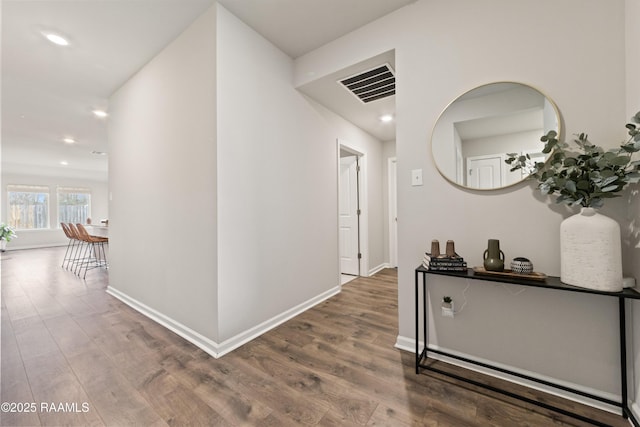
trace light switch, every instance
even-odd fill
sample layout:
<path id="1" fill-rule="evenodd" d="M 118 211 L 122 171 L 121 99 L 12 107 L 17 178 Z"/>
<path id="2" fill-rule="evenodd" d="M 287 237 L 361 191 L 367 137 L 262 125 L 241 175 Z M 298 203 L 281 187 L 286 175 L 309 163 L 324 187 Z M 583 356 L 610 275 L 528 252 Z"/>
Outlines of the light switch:
<path id="1" fill-rule="evenodd" d="M 419 186 L 423 185 L 422 170 L 423 169 L 415 169 L 411 171 L 411 178 L 412 186 Z"/>

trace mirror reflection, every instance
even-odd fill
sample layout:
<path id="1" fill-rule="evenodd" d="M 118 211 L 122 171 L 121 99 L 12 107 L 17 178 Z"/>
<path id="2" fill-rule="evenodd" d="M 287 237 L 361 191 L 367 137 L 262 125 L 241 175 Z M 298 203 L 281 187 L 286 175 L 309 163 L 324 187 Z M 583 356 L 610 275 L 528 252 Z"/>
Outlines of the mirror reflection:
<path id="1" fill-rule="evenodd" d="M 547 160 L 542 152 L 544 145 L 539 139 L 550 130 L 556 130 L 559 134 L 559 117 L 557 108 L 551 100 L 534 88 L 523 84 L 511 82 L 499 82 L 478 87 L 469 91 L 455 100 L 443 111 L 434 128 L 431 141 L 434 160 L 439 171 L 448 180 L 458 185 L 468 188 L 487 190 L 501 188 L 512 185 L 526 178 L 526 171 L 519 171 L 510 172 L 510 166 L 505 163 L 508 153 L 517 153 L 528 154 L 537 161 Z"/>

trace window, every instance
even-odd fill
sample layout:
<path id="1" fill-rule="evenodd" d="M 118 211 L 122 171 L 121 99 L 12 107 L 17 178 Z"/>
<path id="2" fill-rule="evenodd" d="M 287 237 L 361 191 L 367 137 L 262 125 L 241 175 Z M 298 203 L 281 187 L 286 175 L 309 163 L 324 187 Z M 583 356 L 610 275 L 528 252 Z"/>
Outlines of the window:
<path id="1" fill-rule="evenodd" d="M 78 188 L 58 187 L 57 191 L 58 209 L 58 222 L 71 223 L 86 223 L 87 218 L 90 218 L 91 212 L 91 197 L 90 190 L 86 188 Z"/>
<path id="2" fill-rule="evenodd" d="M 7 185 L 9 211 L 8 216 L 9 225 L 17 229 L 44 229 L 49 228 L 49 188 L 45 186 L 15 185 Z"/>

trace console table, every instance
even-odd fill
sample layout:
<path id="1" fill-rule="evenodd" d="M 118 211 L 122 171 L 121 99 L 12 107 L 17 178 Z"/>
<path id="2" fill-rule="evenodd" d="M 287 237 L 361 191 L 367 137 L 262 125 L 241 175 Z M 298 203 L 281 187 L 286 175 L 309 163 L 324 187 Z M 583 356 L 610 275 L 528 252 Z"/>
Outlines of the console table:
<path id="1" fill-rule="evenodd" d="M 587 289 L 573 286 L 562 283 L 559 277 L 547 277 L 545 281 L 497 276 L 480 275 L 469 269 L 465 272 L 431 271 L 421 265 L 415 271 L 415 319 L 416 341 L 416 374 L 420 374 L 420 368 L 432 371 L 511 397 L 596 425 L 606 425 L 570 411 L 489 385 L 448 372 L 426 364 L 429 352 L 435 353 L 478 366 L 507 374 L 612 405 L 621 408 L 622 416 L 631 420 L 636 427 L 640 426 L 628 406 L 626 324 L 625 299 L 640 299 L 640 293 L 634 289 L 627 288 L 620 292 L 609 292 Z M 427 304 L 427 277 L 439 275 L 467 279 L 511 284 L 521 286 L 535 287 L 563 291 L 583 293 L 612 297 L 618 299 L 619 315 L 621 402 L 615 401 L 575 389 L 481 362 L 433 348 L 428 346 L 428 328 L 427 322 L 429 306 Z M 419 345 L 420 306 L 422 305 L 422 322 L 424 347 L 421 351 Z M 420 300 L 420 278 L 422 276 L 422 297 Z"/>

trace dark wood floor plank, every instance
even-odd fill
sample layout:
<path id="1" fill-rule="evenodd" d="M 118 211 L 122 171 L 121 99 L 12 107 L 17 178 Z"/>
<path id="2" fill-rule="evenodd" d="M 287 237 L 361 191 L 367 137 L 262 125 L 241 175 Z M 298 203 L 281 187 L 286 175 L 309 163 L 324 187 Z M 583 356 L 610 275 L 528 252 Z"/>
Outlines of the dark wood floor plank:
<path id="1" fill-rule="evenodd" d="M 178 381 L 165 371 L 160 371 L 154 376 L 148 377 L 139 390 L 153 408 L 168 425 L 173 426 L 198 425 L 206 426 L 227 424 L 223 417 L 196 396 L 193 392 Z"/>
<path id="2" fill-rule="evenodd" d="M 43 319 L 44 323 L 49 333 L 55 341 L 58 347 L 66 357 L 70 357 L 85 351 L 95 343 L 88 337 L 71 316 L 65 314 L 60 316 Z"/>
<path id="3" fill-rule="evenodd" d="M 287 419 L 289 424 L 316 425 L 330 407 L 324 401 L 311 400 L 285 385 L 280 379 L 267 374 L 250 360 L 243 357 L 243 350 L 235 354 L 240 357 L 229 358 L 229 372 L 240 381 L 237 386 L 242 393 L 259 402 L 273 409 L 274 412 Z"/>
<path id="4" fill-rule="evenodd" d="M 304 364 L 291 364 L 287 355 L 262 344 L 252 344 L 248 345 L 246 351 L 252 363 L 261 368 L 266 374 L 280 379 L 283 383 L 309 400 L 325 402 L 329 407 L 329 412 L 336 414 L 342 421 L 364 426 L 379 403 L 374 399 L 370 399 L 365 393 L 353 389 L 350 383 L 346 382 L 338 375 L 329 374 L 311 369 Z"/>
<path id="5" fill-rule="evenodd" d="M 234 425 L 260 425 L 277 419 L 272 416 L 273 410 L 263 403 L 244 394 L 235 384 L 237 380 L 230 369 L 224 361 L 217 361 L 201 353 L 197 358 L 184 353 L 177 357 L 173 355 L 167 355 L 161 363 L 173 376 L 192 389 L 196 395 L 227 420 Z"/>
<path id="6" fill-rule="evenodd" d="M 123 426 L 136 424 L 145 425 L 163 421 L 161 417 L 154 411 L 149 403 L 132 385 L 128 380 L 120 374 L 118 369 L 100 349 L 92 349 L 69 358 L 69 363 L 80 382 L 81 381 L 91 403 L 92 409 L 98 412 L 106 424 Z"/>
<path id="7" fill-rule="evenodd" d="M 33 400 L 39 408 L 38 414 L 43 425 L 104 425 L 99 415 L 91 406 L 91 402 L 84 389 L 60 352 L 55 353 L 49 353 L 25 360 L 25 367 L 30 385 L 33 391 Z"/>
<path id="8" fill-rule="evenodd" d="M 1 400 L 89 404 L 89 412 L 46 412 L 0 415 L 0 425 L 106 425 L 129 426 L 205 425 L 218 426 L 447 426 L 581 426 L 585 423 L 430 372 L 415 374 L 415 355 L 393 348 L 397 337 L 397 273 L 389 268 L 370 278 L 359 278 L 345 285 L 342 292 L 218 360 L 107 294 L 108 272 L 98 269 L 89 271 L 85 281 L 60 267 L 65 247 L 3 253 L 1 267 L 2 291 Z M 443 363 L 457 374 L 513 389 L 534 399 L 545 400 L 616 427 L 629 425 L 621 417 Z"/>
<path id="9" fill-rule="evenodd" d="M 2 338 L 0 372 L 0 402 L 12 402 L 14 403 L 35 402 L 31 390 L 17 342 L 14 335 L 10 319 L 8 314 L 4 309 L 1 314 L 1 336 Z M 5 426 L 25 426 L 40 425 L 40 420 L 37 412 L 27 412 L 19 413 L 15 407 L 16 412 L 6 411 L 0 411 L 0 425 Z"/>
<path id="10" fill-rule="evenodd" d="M 23 360 L 27 361 L 31 359 L 58 353 L 59 349 L 55 341 L 51 336 L 46 328 L 43 321 L 38 317 L 30 318 L 28 326 L 20 327 L 14 326 L 15 331 L 15 337 L 19 347 Z"/>
<path id="11" fill-rule="evenodd" d="M 4 302 L 10 319 L 15 322 L 21 319 L 38 316 L 38 312 L 31 302 L 30 298 L 25 294 L 21 295 L 3 296 Z"/>

